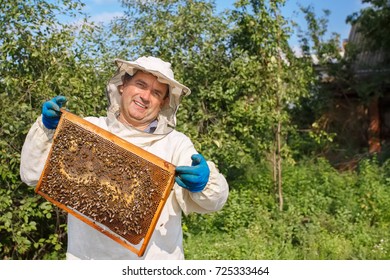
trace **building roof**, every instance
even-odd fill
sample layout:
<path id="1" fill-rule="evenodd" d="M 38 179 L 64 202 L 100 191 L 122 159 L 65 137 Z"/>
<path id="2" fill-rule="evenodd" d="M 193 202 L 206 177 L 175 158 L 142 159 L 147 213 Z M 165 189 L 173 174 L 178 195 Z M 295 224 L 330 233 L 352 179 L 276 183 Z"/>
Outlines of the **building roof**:
<path id="1" fill-rule="evenodd" d="M 372 73 L 389 72 L 390 70 L 389 68 L 384 66 L 386 55 L 383 49 L 377 50 L 372 50 L 369 46 L 367 38 L 359 31 L 359 24 L 354 24 L 351 28 L 348 40 L 348 44 L 350 44 L 359 48 L 359 52 L 354 63 L 355 74 L 364 76 Z"/>

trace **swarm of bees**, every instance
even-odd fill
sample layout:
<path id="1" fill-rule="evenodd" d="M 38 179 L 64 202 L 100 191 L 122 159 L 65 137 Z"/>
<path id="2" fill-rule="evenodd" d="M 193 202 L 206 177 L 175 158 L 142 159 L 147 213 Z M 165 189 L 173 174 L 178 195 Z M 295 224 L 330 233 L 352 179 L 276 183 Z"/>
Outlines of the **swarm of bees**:
<path id="1" fill-rule="evenodd" d="M 169 179 L 169 173 L 132 152 L 117 146 L 105 138 L 71 122 L 64 120 L 62 128 L 55 137 L 50 155 L 40 185 L 40 191 L 59 203 L 82 214 L 96 222 L 105 226 L 115 233 L 133 244 L 138 244 L 144 237 L 149 228 L 154 215 L 162 198 L 162 194 Z"/>

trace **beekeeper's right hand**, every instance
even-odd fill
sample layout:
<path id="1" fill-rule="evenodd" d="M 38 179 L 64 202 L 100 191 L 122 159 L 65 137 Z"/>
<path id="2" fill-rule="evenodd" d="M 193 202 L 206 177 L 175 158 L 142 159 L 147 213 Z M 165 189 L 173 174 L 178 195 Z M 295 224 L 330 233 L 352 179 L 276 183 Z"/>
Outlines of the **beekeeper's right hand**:
<path id="1" fill-rule="evenodd" d="M 45 127 L 49 129 L 56 129 L 57 125 L 58 125 L 61 113 L 60 112 L 60 108 L 65 104 L 67 100 L 66 97 L 62 96 L 57 96 L 52 99 L 43 103 L 42 110 L 42 121 Z"/>

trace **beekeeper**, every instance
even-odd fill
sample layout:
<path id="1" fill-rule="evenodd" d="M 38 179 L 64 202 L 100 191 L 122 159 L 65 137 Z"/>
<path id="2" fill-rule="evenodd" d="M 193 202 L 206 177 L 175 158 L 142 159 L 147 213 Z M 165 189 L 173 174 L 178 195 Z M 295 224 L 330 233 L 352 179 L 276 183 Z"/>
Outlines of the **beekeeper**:
<path id="1" fill-rule="evenodd" d="M 112 133 L 177 166 L 176 171 L 175 184 L 162 212 L 142 259 L 184 259 L 182 226 L 181 228 L 182 213 L 187 214 L 192 212 L 207 213 L 220 210 L 226 202 L 228 195 L 228 185 L 226 179 L 217 169 L 214 163 L 207 161 L 195 149 L 193 144 L 189 138 L 175 129 L 176 123 L 176 113 L 182 97 L 191 93 L 190 89 L 175 80 L 171 65 L 160 58 L 150 57 L 141 57 L 134 61 L 115 60 L 118 69 L 107 85 L 107 95 L 109 103 L 107 117 L 87 117 L 86 120 Z M 58 124 L 60 116 L 59 110 L 66 101 L 66 97 L 58 96 L 46 102 L 42 105 L 42 115 L 38 118 L 29 131 L 22 149 L 20 174 L 22 181 L 31 186 L 35 186 L 38 182 L 50 149 L 54 132 Z M 67 259 L 140 259 L 137 255 L 98 231 L 71 215 L 68 215 L 68 245 L 66 255 Z"/>

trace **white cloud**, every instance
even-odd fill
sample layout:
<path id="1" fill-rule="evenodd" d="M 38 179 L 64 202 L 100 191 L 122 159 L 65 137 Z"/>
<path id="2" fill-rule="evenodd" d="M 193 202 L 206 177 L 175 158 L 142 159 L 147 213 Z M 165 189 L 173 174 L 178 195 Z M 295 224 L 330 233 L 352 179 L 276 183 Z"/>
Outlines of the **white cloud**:
<path id="1" fill-rule="evenodd" d="M 100 5 L 101 4 L 117 3 L 120 1 L 116 0 L 92 0 L 91 2 L 94 4 Z"/>
<path id="2" fill-rule="evenodd" d="M 293 52 L 297 58 L 298 56 L 299 58 L 303 56 L 303 53 L 301 47 L 297 45 L 294 45 L 290 48 L 292 48 Z"/>
<path id="3" fill-rule="evenodd" d="M 120 17 L 124 15 L 124 13 L 122 12 L 104 12 L 102 13 L 101 13 L 91 16 L 90 21 L 92 21 L 96 23 L 108 23 L 113 19 L 117 17 Z"/>

